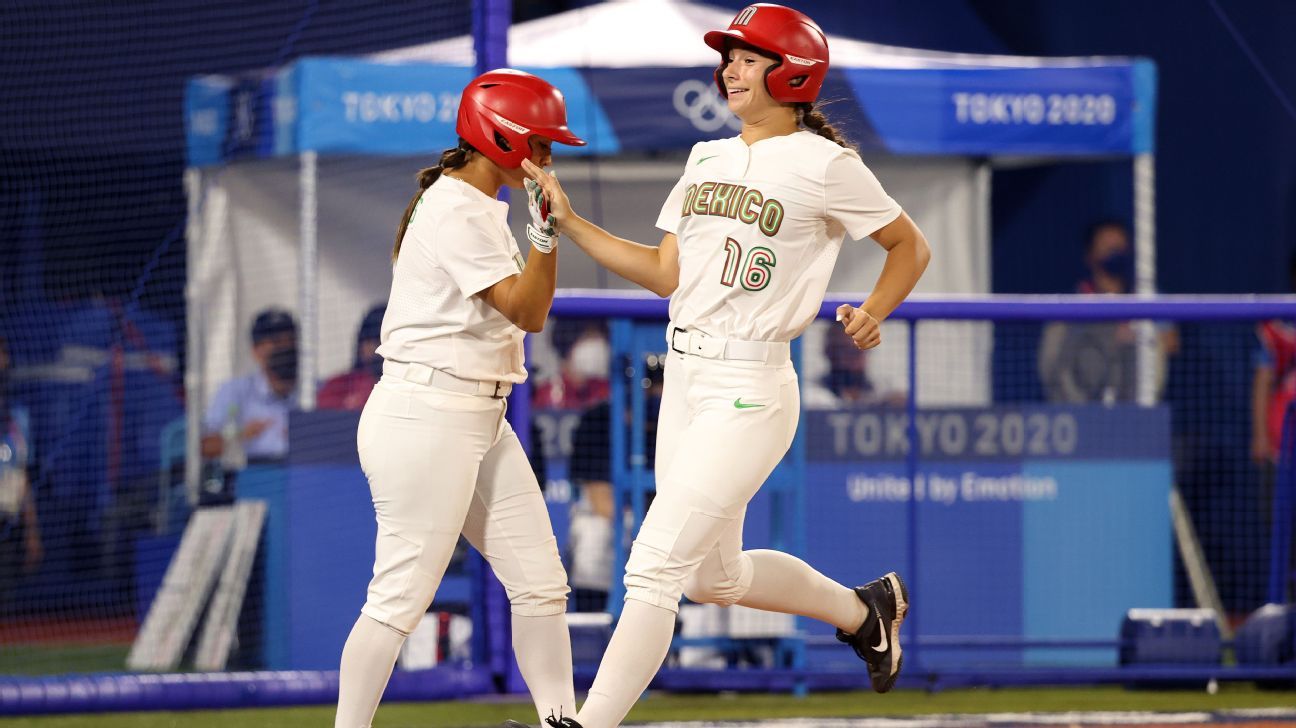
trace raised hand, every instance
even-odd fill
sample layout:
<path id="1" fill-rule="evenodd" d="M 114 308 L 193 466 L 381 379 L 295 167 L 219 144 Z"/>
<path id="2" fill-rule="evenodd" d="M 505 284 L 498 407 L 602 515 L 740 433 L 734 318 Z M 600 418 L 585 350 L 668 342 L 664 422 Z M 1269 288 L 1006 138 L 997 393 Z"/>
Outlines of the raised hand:
<path id="1" fill-rule="evenodd" d="M 550 211 L 548 202 L 539 184 L 528 177 L 524 182 L 531 221 L 527 226 L 527 234 L 528 238 L 535 248 L 546 255 L 552 252 L 557 242 L 558 236 L 555 217 Z"/>
<path id="2" fill-rule="evenodd" d="M 533 181 L 539 185 L 548 204 L 549 213 L 555 218 L 557 230 L 561 230 L 564 220 L 569 216 L 574 214 L 569 201 L 558 180 L 556 172 L 548 172 L 528 160 L 522 160 L 522 168 Z"/>

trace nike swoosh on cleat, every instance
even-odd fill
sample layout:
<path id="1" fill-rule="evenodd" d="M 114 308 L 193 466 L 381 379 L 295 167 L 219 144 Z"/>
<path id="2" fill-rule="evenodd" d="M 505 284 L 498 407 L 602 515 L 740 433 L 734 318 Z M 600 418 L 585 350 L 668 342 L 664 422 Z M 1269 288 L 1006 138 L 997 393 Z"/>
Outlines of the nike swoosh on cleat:
<path id="1" fill-rule="evenodd" d="M 742 409 L 764 407 L 764 404 L 754 403 L 741 403 L 741 397 L 734 400 L 734 407 L 738 409 Z"/>
<path id="2" fill-rule="evenodd" d="M 879 633 L 880 637 L 878 645 L 872 647 L 872 649 L 878 652 L 885 652 L 888 648 L 887 629 L 879 629 Z"/>

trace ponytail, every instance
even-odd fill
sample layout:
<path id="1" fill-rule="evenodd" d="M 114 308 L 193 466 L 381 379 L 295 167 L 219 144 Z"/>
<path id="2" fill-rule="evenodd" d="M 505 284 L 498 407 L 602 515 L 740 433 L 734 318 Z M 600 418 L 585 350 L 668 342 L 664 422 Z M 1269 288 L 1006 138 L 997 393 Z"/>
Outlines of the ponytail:
<path id="1" fill-rule="evenodd" d="M 825 115 L 817 108 L 813 102 L 803 102 L 795 104 L 799 124 L 809 130 L 845 148 L 858 151 L 853 144 L 835 129 L 828 121 Z"/>
<path id="2" fill-rule="evenodd" d="M 411 200 L 402 217 L 392 254 L 393 264 L 398 257 L 402 242 L 415 210 L 421 199 L 422 195 L 441 175 L 443 171 L 457 169 L 466 165 L 469 160 L 469 154 L 476 150 L 461 138 L 458 146 L 444 150 L 437 165 L 420 170 L 417 175 L 417 179 L 420 189 Z"/>

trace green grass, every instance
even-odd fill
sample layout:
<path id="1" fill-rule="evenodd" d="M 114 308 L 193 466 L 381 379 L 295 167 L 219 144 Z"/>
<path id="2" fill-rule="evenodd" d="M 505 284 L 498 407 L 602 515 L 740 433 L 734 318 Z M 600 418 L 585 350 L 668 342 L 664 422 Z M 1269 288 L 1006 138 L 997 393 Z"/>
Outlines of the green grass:
<path id="1" fill-rule="evenodd" d="M 902 689 L 882 697 L 871 693 L 824 693 L 798 699 L 784 695 L 652 696 L 640 702 L 630 714 L 630 722 L 762 719 L 796 717 L 899 716 L 936 713 L 1049 712 L 1082 710 L 1211 711 L 1245 708 L 1296 706 L 1296 691 L 1259 691 L 1248 685 L 1223 684 L 1216 696 L 1200 691 L 1129 691 L 1119 688 L 1017 689 L 986 689 L 954 690 L 933 693 Z M 82 715 L 0 719 L 0 728 L 211 728 L 233 726 L 244 728 L 300 728 L 332 725 L 333 706 L 318 706 L 305 708 Z M 535 720 L 529 703 L 485 700 L 464 702 L 390 704 L 381 707 L 375 723 L 380 728 L 409 728 L 498 726 L 504 719 Z"/>
<path id="2" fill-rule="evenodd" d="M 105 645 L 68 645 L 62 646 L 40 645 L 32 646 L 28 645 L 8 646 L 0 649 L 0 675 L 46 675 L 66 673 L 118 672 L 123 670 L 130 645 L 109 644 Z"/>

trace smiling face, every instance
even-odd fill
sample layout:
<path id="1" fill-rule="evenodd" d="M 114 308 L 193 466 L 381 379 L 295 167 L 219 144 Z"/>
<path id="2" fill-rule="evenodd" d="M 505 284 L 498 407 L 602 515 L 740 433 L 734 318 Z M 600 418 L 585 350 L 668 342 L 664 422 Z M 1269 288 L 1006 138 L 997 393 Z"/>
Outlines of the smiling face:
<path id="1" fill-rule="evenodd" d="M 721 75 L 728 95 L 727 101 L 729 110 L 744 121 L 750 121 L 764 113 L 781 105 L 770 96 L 766 87 L 765 78 L 767 71 L 777 64 L 776 60 L 750 47 L 732 42 L 727 49 L 726 62 Z"/>
<path id="2" fill-rule="evenodd" d="M 531 153 L 529 158 L 531 162 L 542 168 L 546 168 L 552 164 L 552 140 L 534 134 L 529 139 Z M 524 187 L 523 181 L 527 176 L 521 168 L 511 169 L 502 169 L 504 176 L 504 183 L 508 186 L 519 190 Z"/>

